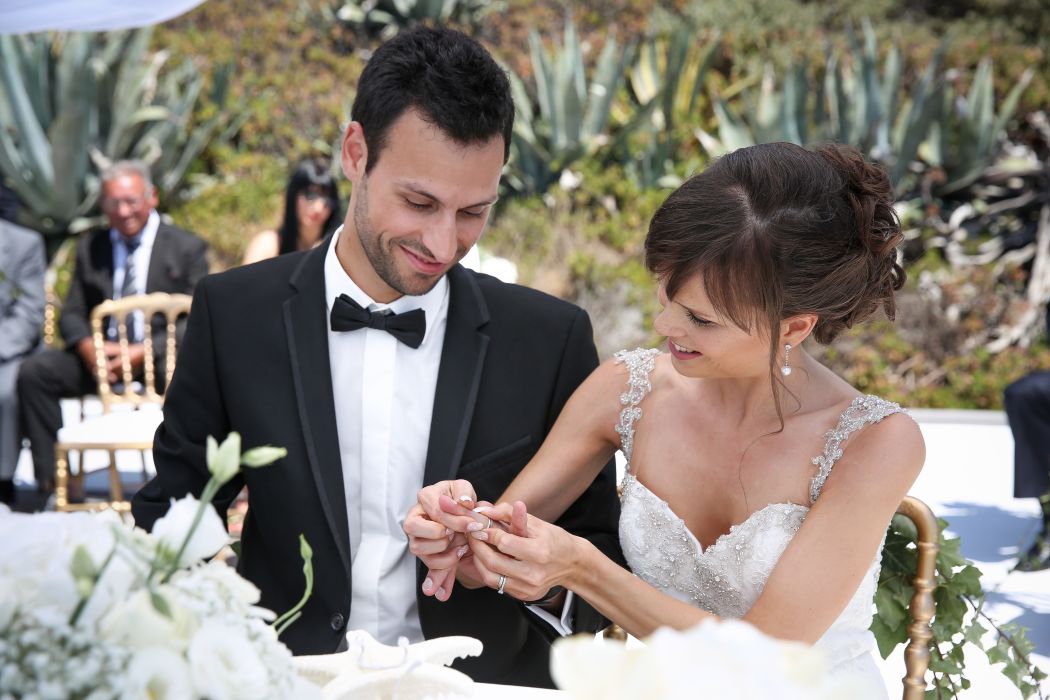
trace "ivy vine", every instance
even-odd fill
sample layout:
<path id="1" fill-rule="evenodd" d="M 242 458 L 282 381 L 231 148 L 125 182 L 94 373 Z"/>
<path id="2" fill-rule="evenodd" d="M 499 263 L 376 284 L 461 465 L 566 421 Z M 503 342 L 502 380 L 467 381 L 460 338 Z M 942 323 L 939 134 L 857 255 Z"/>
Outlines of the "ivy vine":
<path id="1" fill-rule="evenodd" d="M 926 692 L 927 699 L 954 698 L 971 686 L 965 674 L 965 650 L 974 647 L 984 652 L 990 664 L 1001 665 L 1001 671 L 1018 689 L 1022 698 L 1036 696 L 1041 700 L 1047 700 L 1039 685 L 1047 674 L 1033 664 L 1030 656 L 1035 646 L 1026 636 L 1026 629 L 1014 623 L 999 624 L 984 612 L 985 595 L 981 585 L 981 571 L 961 555 L 959 538 L 945 538 L 946 521 L 939 519 L 940 547 L 936 562 L 937 584 L 934 594 L 936 610 L 932 623 L 932 634 L 930 672 L 933 679 Z M 890 526 L 883 551 L 881 574 L 875 598 L 877 612 L 871 627 L 883 659 L 899 645 L 907 642 L 907 628 L 910 622 L 908 607 L 915 590 L 912 583 L 917 567 L 917 531 L 910 519 L 896 514 Z M 986 642 L 986 633 L 994 631 L 994 645 Z"/>

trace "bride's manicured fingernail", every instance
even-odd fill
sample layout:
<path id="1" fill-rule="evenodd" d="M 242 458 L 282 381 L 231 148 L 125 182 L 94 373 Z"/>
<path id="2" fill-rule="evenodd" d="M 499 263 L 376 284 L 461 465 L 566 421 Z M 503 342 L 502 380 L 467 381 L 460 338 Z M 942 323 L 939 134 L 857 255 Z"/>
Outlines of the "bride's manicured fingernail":
<path id="1" fill-rule="evenodd" d="M 483 531 L 478 532 L 473 532 L 472 535 L 475 538 L 482 541 L 486 541 L 488 538 L 488 533 Z"/>
<path id="2" fill-rule="evenodd" d="M 465 545 L 463 546 L 462 546 L 457 550 L 457 554 L 458 558 L 462 558 L 466 553 L 469 549 L 469 546 Z"/>
<path id="3" fill-rule="evenodd" d="M 422 585 L 422 589 L 425 593 L 429 593 L 433 587 L 433 582 L 431 578 L 427 577 Z"/>
<path id="4" fill-rule="evenodd" d="M 442 600 L 446 599 L 445 598 L 446 592 L 444 588 L 443 587 L 438 589 L 437 593 L 437 597 Z"/>
<path id="5" fill-rule="evenodd" d="M 449 528 L 446 528 L 445 532 L 445 536 L 450 538 L 454 535 L 454 531 Z"/>
<path id="6" fill-rule="evenodd" d="M 459 501 L 462 502 L 473 502 L 473 499 L 469 496 L 467 495 L 463 495 L 459 497 Z"/>
<path id="7" fill-rule="evenodd" d="M 491 507 L 489 506 L 480 506 L 473 509 L 473 512 L 478 513 L 484 513 L 491 509 Z"/>
<path id="8" fill-rule="evenodd" d="M 474 521 L 468 524 L 467 530 L 471 532 L 475 532 L 484 529 L 482 523 Z"/>

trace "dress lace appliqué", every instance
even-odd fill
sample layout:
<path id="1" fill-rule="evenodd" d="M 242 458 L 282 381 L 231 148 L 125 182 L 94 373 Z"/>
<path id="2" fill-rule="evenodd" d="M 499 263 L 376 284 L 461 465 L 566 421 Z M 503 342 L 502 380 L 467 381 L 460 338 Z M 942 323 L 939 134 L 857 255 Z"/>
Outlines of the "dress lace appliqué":
<path id="1" fill-rule="evenodd" d="M 629 467 L 621 484 L 620 542 L 628 565 L 636 575 L 665 593 L 725 618 L 743 618 L 761 594 L 777 562 L 809 513 L 809 506 L 790 503 L 773 503 L 759 510 L 704 549 L 679 516 L 635 477 L 630 465 L 636 423 L 642 416 L 641 402 L 652 389 L 649 379 L 659 350 L 621 351 L 614 356 L 628 368 L 628 388 L 620 397 L 622 408 L 616 429 Z M 876 681 L 879 673 L 868 655 L 875 642 L 869 630 L 880 561 L 876 557 L 856 593 L 840 616 L 818 643 L 828 655 L 833 667 L 841 670 L 859 665 Z M 811 483 L 811 501 L 815 501 L 835 462 L 841 457 L 846 439 L 857 430 L 902 410 L 899 406 L 871 395 L 856 398 L 841 416 L 835 428 L 827 433 L 824 452 L 812 462 L 819 468 Z"/>

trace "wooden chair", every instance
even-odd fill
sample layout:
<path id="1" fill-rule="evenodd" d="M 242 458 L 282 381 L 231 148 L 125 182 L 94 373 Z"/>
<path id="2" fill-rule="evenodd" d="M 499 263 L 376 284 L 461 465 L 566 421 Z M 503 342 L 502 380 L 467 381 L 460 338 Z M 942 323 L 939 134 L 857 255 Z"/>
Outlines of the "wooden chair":
<path id="1" fill-rule="evenodd" d="M 930 624 L 935 612 L 933 592 L 936 586 L 936 559 L 939 548 L 939 528 L 936 518 L 930 508 L 920 500 L 911 496 L 905 496 L 896 512 L 908 518 L 915 524 L 918 535 L 917 542 L 918 556 L 916 576 L 913 580 L 914 594 L 909 606 L 911 621 L 908 630 L 909 642 L 904 652 L 906 671 L 903 681 L 903 700 L 921 700 L 925 697 L 926 685 L 925 676 L 929 666 L 932 631 Z M 627 633 L 615 623 L 601 632 L 605 639 L 627 640 Z"/>
<path id="2" fill-rule="evenodd" d="M 55 504 L 58 511 L 112 509 L 122 512 L 130 511 L 130 503 L 125 499 L 116 460 L 117 450 L 136 450 L 142 453 L 145 475 L 145 451 L 152 449 L 154 433 L 161 422 L 163 395 L 158 389 L 156 355 L 152 330 L 154 316 L 164 316 L 163 389 L 170 384 L 176 360 L 176 331 L 178 318 L 189 313 L 192 296 L 182 294 L 152 293 L 103 302 L 92 311 L 90 320 L 97 361 L 95 371 L 103 414 L 85 419 L 80 423 L 60 429 L 56 445 L 56 481 Z M 106 451 L 109 456 L 109 501 L 88 503 L 69 503 L 69 486 L 71 477 L 83 486 L 83 453 L 90 450 Z M 143 314 L 144 356 L 141 378 L 132 368 L 129 351 L 129 317 L 134 324 L 137 312 Z M 121 363 L 120 371 L 114 380 L 110 379 L 104 350 L 106 327 L 111 318 L 116 323 Z M 71 476 L 69 454 L 74 451 L 80 454 L 80 468 Z"/>

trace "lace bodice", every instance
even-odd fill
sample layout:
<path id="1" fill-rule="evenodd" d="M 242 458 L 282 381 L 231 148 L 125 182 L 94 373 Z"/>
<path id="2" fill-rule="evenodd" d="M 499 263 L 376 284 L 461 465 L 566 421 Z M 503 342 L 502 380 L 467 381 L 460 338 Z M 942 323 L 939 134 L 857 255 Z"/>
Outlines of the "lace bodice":
<path id="1" fill-rule="evenodd" d="M 777 562 L 800 527 L 842 452 L 844 443 L 853 432 L 902 410 L 898 405 L 873 396 L 857 397 L 843 413 L 835 427 L 827 433 L 824 451 L 812 460 L 816 470 L 810 485 L 810 504 L 778 503 L 767 505 L 730 529 L 705 550 L 680 517 L 635 477 L 630 465 L 634 443 L 634 425 L 642 416 L 641 401 L 651 389 L 649 378 L 660 350 L 620 351 L 615 357 L 629 369 L 628 388 L 619 398 L 623 407 L 616 428 L 629 467 L 621 484 L 621 513 L 619 533 L 625 559 L 635 574 L 663 592 L 723 617 L 742 618 L 757 600 Z M 878 555 L 848 605 L 817 645 L 823 647 L 835 668 L 850 665 L 873 648 L 873 638 L 869 631 L 880 562 Z"/>

